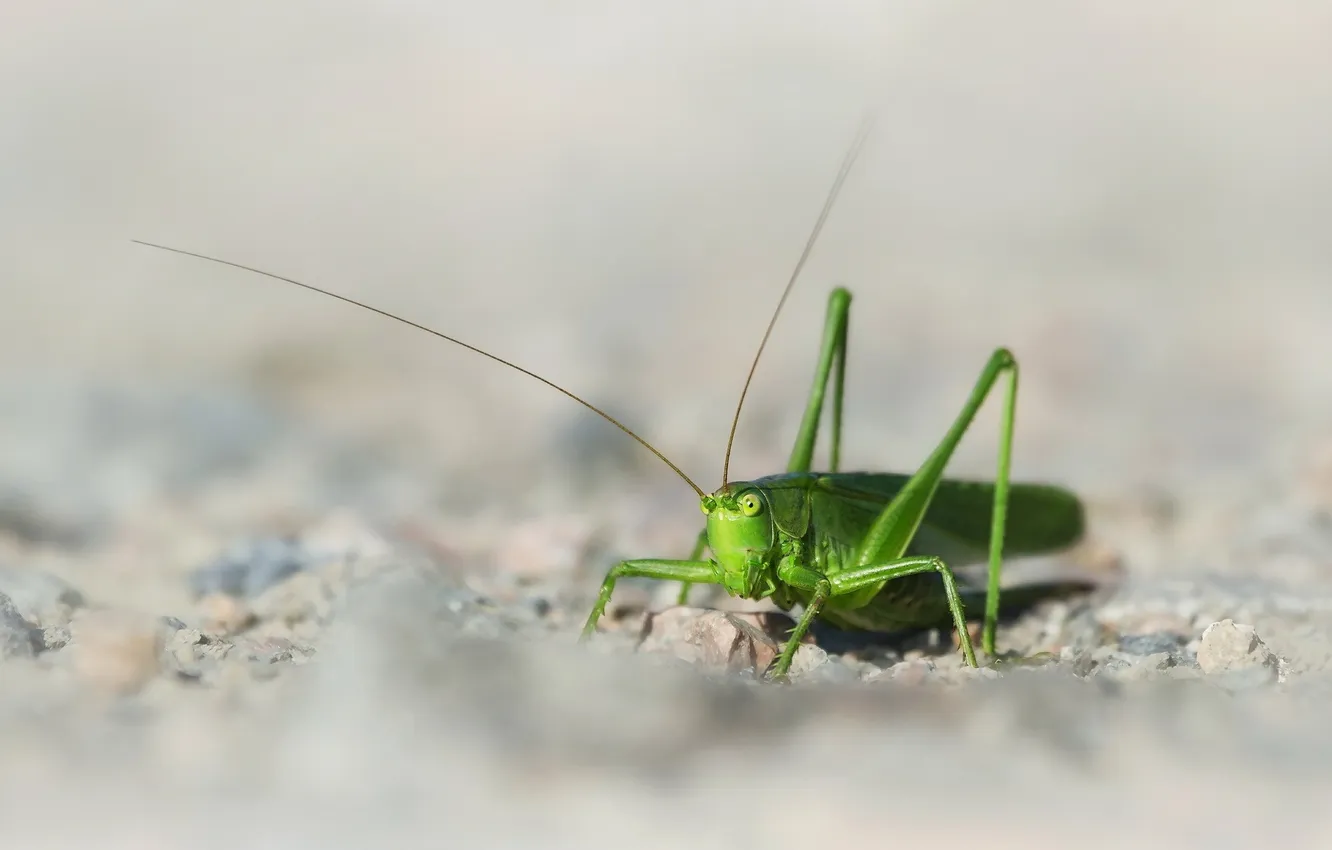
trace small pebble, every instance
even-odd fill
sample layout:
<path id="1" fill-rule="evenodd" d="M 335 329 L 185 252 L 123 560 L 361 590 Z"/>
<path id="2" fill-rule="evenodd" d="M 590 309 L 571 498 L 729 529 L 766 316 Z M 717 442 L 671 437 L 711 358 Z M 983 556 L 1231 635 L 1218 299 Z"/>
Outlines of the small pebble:
<path id="1" fill-rule="evenodd" d="M 298 540 L 291 538 L 262 538 L 234 544 L 212 561 L 195 570 L 188 579 L 195 594 L 201 597 L 211 594 L 225 594 L 245 598 L 255 597 L 292 576 L 309 569 L 315 560 L 305 546 Z"/>
<path id="2" fill-rule="evenodd" d="M 0 568 L 0 593 L 7 595 L 26 620 L 40 626 L 68 625 L 74 611 L 86 604 L 83 594 L 59 577 L 38 569 L 18 568 L 6 566 Z"/>
<path id="3" fill-rule="evenodd" d="M 247 640 L 237 646 L 245 655 L 247 659 L 265 664 L 274 664 L 293 661 L 295 654 L 295 646 L 292 641 L 281 637 L 271 637 L 259 640 Z"/>
<path id="4" fill-rule="evenodd" d="M 803 643 L 795 650 L 788 676 L 794 680 L 817 672 L 819 680 L 828 682 L 849 681 L 856 679 L 855 671 L 843 664 L 832 664 L 827 652 L 816 645 L 809 643 Z M 764 670 L 756 668 L 756 672 L 761 674 Z"/>
<path id="5" fill-rule="evenodd" d="M 0 593 L 0 659 L 20 657 L 33 657 L 45 647 L 43 633 L 23 617 L 13 602 L 7 595 Z"/>
<path id="6" fill-rule="evenodd" d="M 54 625 L 41 628 L 41 638 L 43 646 L 46 651 L 58 650 L 67 645 L 70 639 L 70 631 L 68 626 L 58 625 Z"/>
<path id="7" fill-rule="evenodd" d="M 1114 677 L 1121 681 L 1138 681 L 1159 678 L 1177 665 L 1171 652 L 1158 652 L 1146 655 L 1136 655 L 1128 656 L 1131 660 L 1124 666 L 1113 671 Z"/>
<path id="8" fill-rule="evenodd" d="M 200 666 L 201 654 L 195 648 L 205 640 L 201 632 L 191 629 L 179 629 L 164 641 L 164 651 L 167 666 L 178 674 L 192 678 L 198 678 L 201 674 Z"/>
<path id="9" fill-rule="evenodd" d="M 1199 665 L 1208 676 L 1225 676 L 1228 683 L 1242 688 L 1285 681 L 1286 663 L 1268 648 L 1251 625 L 1238 624 L 1228 618 L 1211 624 L 1203 632 L 1197 655 Z"/>
<path id="10" fill-rule="evenodd" d="M 676 607 L 650 616 L 638 650 L 645 652 L 667 652 L 682 660 L 708 667 L 736 672 L 750 668 L 762 674 L 779 654 L 784 643 L 784 636 L 794 624 L 789 618 L 768 612 L 742 613 L 682 607 Z M 807 656 L 805 662 L 811 670 L 821 662 Z M 792 664 L 792 676 L 797 673 L 798 652 Z"/>
<path id="11" fill-rule="evenodd" d="M 200 679 L 217 670 L 219 664 L 230 656 L 235 648 L 233 644 L 212 634 L 186 628 L 178 630 L 165 637 L 162 655 L 165 664 L 179 675 L 191 679 Z"/>
<path id="12" fill-rule="evenodd" d="M 1187 642 L 1187 637 L 1173 632 L 1162 631 L 1128 635 L 1122 635 L 1118 641 L 1118 648 L 1120 652 L 1130 655 L 1141 656 L 1152 656 L 1162 653 L 1173 653 L 1179 651 Z"/>
<path id="13" fill-rule="evenodd" d="M 874 680 L 887 679 L 900 684 L 911 686 L 919 686 L 935 676 L 937 668 L 932 660 L 924 658 L 897 663 L 882 674 L 870 677 Z"/>

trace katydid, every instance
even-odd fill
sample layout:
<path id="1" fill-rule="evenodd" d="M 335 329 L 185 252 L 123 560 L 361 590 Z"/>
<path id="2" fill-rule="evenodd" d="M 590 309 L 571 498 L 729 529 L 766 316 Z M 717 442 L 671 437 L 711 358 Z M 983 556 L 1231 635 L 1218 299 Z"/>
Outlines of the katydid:
<path id="1" fill-rule="evenodd" d="M 238 268 L 326 295 L 444 339 L 538 380 L 594 412 L 651 451 L 695 491 L 707 521 L 688 559 L 641 559 L 618 562 L 607 573 L 579 640 L 593 636 L 619 578 L 638 577 L 681 582 L 680 605 L 693 584 L 720 585 L 729 595 L 754 600 L 770 599 L 783 610 L 804 609 L 767 674 L 784 681 L 799 645 L 816 617 L 846 629 L 880 632 L 952 626 L 968 666 L 978 666 L 965 611 L 983 604 L 982 650 L 994 657 L 1000 598 L 1000 576 L 1005 543 L 1010 554 L 1033 555 L 1065 548 L 1080 540 L 1085 522 L 1078 496 L 1060 487 L 1009 482 L 1019 364 L 1007 348 L 995 350 L 946 435 L 914 474 L 839 471 L 843 397 L 851 294 L 837 287 L 830 294 L 814 380 L 786 472 L 748 481 L 729 481 L 731 451 L 745 397 L 779 313 L 808 258 L 869 130 L 867 122 L 846 156 L 802 254 L 771 317 L 744 384 L 728 436 L 721 487 L 708 494 L 662 452 L 612 416 L 568 390 L 516 364 L 429 327 L 350 298 L 281 275 L 186 250 L 135 240 L 139 244 Z M 1004 378 L 997 475 L 993 482 L 944 479 L 945 468 L 990 391 Z M 812 460 L 829 381 L 833 383 L 829 466 L 826 472 L 812 472 Z M 983 589 L 960 585 L 947 561 L 973 563 L 988 557 L 988 581 Z M 1046 593 L 1034 587 L 1016 589 L 1032 602 Z"/>

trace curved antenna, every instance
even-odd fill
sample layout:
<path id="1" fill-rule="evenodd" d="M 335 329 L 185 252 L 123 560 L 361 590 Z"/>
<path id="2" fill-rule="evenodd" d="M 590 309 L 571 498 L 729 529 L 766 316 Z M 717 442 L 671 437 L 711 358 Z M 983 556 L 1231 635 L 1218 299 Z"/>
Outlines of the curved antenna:
<path id="1" fill-rule="evenodd" d="M 807 261 L 840 191 L 873 126 L 873 116 L 867 115 L 862 121 L 854 141 L 845 155 L 836 178 L 809 238 L 772 315 L 753 360 L 739 399 L 729 433 L 723 467 L 722 489 L 726 488 L 729 481 L 729 466 L 735 436 L 744 402 L 759 361 L 780 313 L 800 273 Z"/>
<path id="2" fill-rule="evenodd" d="M 453 343 L 533 378 L 554 389 L 590 410 L 622 431 L 650 451 L 668 466 L 698 494 L 701 500 L 707 495 L 695 482 L 661 452 L 611 415 L 559 385 L 516 364 L 431 328 L 387 311 L 330 291 L 286 277 L 235 262 L 185 250 L 139 240 L 130 240 L 136 244 L 184 255 L 236 268 L 300 287 L 367 310 Z"/>

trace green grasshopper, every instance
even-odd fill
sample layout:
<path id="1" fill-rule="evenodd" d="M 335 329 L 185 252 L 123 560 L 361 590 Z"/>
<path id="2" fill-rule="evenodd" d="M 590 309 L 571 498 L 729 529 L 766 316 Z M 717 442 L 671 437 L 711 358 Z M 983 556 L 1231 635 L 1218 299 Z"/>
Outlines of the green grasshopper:
<path id="1" fill-rule="evenodd" d="M 1065 548 L 1081 540 L 1085 525 L 1082 503 L 1073 492 L 1050 485 L 1009 483 L 1019 364 L 1009 350 L 1000 347 L 991 355 L 965 405 L 939 444 L 914 474 L 839 472 L 844 377 L 851 293 L 840 286 L 830 293 L 814 381 L 786 472 L 748 481 L 729 481 L 730 456 L 745 396 L 779 313 L 802 269 L 870 129 L 867 121 L 847 154 L 818 219 L 770 321 L 741 392 L 727 442 L 721 487 L 709 495 L 692 482 L 707 520 L 686 560 L 640 559 L 619 562 L 608 571 L 581 637 L 591 637 L 621 576 L 682 582 L 677 604 L 684 605 L 692 584 L 721 585 L 730 596 L 771 601 L 787 612 L 799 604 L 804 610 L 768 673 L 775 679 L 786 678 L 796 650 L 817 617 L 841 628 L 881 633 L 937 627 L 951 620 L 968 666 L 978 666 L 965 618 L 965 608 L 981 603 L 980 591 L 960 586 L 943 556 L 972 564 L 988 548 L 988 580 L 984 593 L 983 651 L 993 657 L 1000 606 L 1000 579 L 1004 542 L 1013 555 L 1039 555 Z M 997 474 L 994 483 L 943 478 L 944 469 L 996 382 L 1006 373 L 1008 380 L 1003 399 Z M 832 402 L 829 471 L 812 472 L 812 459 L 830 377 L 835 379 Z M 1073 582 L 1020 588 L 1019 598 L 1028 603 L 1086 586 Z M 701 560 L 706 548 L 713 559 Z"/>
<path id="2" fill-rule="evenodd" d="M 1011 554 L 1036 555 L 1064 548 L 1080 540 L 1084 526 L 1083 508 L 1075 494 L 1056 486 L 1009 483 L 1018 369 L 1016 358 L 1002 347 L 992 354 L 962 410 L 936 448 L 914 474 L 839 472 L 844 376 L 851 294 L 841 287 L 831 292 L 812 390 L 785 473 L 739 482 L 729 480 L 730 457 L 743 403 L 775 322 L 809 255 L 870 129 L 867 121 L 847 153 L 811 235 L 770 320 L 743 387 L 728 436 L 721 487 L 708 494 L 665 455 L 614 417 L 546 378 L 439 331 L 344 296 L 256 268 L 176 248 L 135 240 L 139 244 L 226 265 L 314 291 L 426 332 L 537 379 L 610 422 L 659 458 L 696 492 L 707 522 L 687 560 L 643 559 L 618 562 L 607 573 L 579 640 L 591 638 L 620 578 L 637 577 L 681 582 L 680 605 L 694 584 L 720 585 L 729 595 L 754 600 L 770 599 L 785 611 L 800 605 L 804 611 L 766 675 L 784 681 L 797 649 L 816 617 L 842 628 L 876 633 L 953 626 L 967 665 L 978 666 L 965 615 L 967 608 L 984 604 L 982 651 L 994 657 L 1004 543 Z M 993 482 L 944 479 L 945 467 L 994 385 L 1006 374 L 997 475 Z M 812 461 L 829 378 L 834 379 L 829 471 L 812 472 Z M 984 589 L 961 587 L 947 561 L 975 563 L 988 551 L 988 581 Z M 1067 589 L 1032 586 L 1015 589 L 1027 603 Z"/>

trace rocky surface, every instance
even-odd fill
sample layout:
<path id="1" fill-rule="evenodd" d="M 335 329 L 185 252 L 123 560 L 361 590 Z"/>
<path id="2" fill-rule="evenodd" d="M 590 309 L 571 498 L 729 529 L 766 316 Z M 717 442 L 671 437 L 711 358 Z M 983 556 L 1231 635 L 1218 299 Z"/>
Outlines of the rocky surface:
<path id="1" fill-rule="evenodd" d="M 1332 379 L 1328 10 L 1295 2 L 1281 15 L 1210 4 L 959 6 L 771 5 L 761 20 L 747 4 L 665 5 L 649 23 L 628 4 L 589 17 L 529 4 L 286 5 L 59 4 L 20 0 L 3 24 L 0 243 L 0 842 L 17 847 L 737 847 L 884 846 L 1328 848 L 1332 838 Z M 699 587 L 678 607 L 675 587 L 623 580 L 593 641 L 576 642 L 605 570 L 622 557 L 684 557 L 701 519 L 693 495 L 647 452 L 549 389 L 405 328 L 266 280 L 125 244 L 130 237 L 166 241 L 291 273 L 454 332 L 588 394 L 712 488 L 743 372 L 864 103 L 881 107 L 881 125 L 775 331 L 746 404 L 732 470 L 749 477 L 783 468 L 800 417 L 829 284 L 854 290 L 843 456 L 851 467 L 907 470 L 929 454 L 995 345 L 1010 345 L 1023 365 L 1014 474 L 1067 484 L 1087 498 L 1090 538 L 1070 553 L 1007 567 L 1006 581 L 1078 576 L 1098 589 L 1036 607 L 1001 626 L 1002 664 L 971 670 L 947 631 L 869 639 L 819 626 L 799 650 L 789 686 L 760 684 L 788 618 Z M 992 475 L 997 416 L 987 408 L 957 453 L 955 474 Z"/>
<path id="2" fill-rule="evenodd" d="M 601 574 L 634 536 L 589 521 L 534 520 L 470 537 L 453 521 L 377 525 L 347 509 L 289 525 L 281 534 L 231 537 L 180 511 L 146 543 L 143 517 L 124 516 L 96 546 L 16 544 L 0 579 L 0 678 L 7 821 L 65 847 L 148 831 L 154 842 L 177 840 L 208 821 L 211 843 L 351 847 L 388 835 L 411 846 L 430 846 L 439 834 L 465 836 L 468 846 L 576 846 L 606 832 L 645 846 L 724 846 L 741 840 L 793 846 L 833 831 L 843 840 L 866 844 L 884 835 L 983 839 L 995 833 L 1031 844 L 1201 846 L 1201 836 L 1267 832 L 1299 847 L 1323 840 L 1313 802 L 1328 789 L 1332 591 L 1313 581 L 1295 590 L 1259 577 L 1138 573 L 1091 543 L 1045 565 L 1044 573 L 1080 570 L 1103 583 L 1095 592 L 1041 605 L 1000 628 L 1000 647 L 1029 660 L 976 670 L 964 666 L 951 635 L 932 632 L 871 641 L 821 626 L 801 646 L 786 687 L 758 683 L 791 619 L 694 589 L 693 608 L 672 605 L 675 589 L 625 581 L 594 641 L 575 642 Z M 202 475 L 193 489 L 204 518 L 213 499 L 233 499 L 238 481 Z M 52 792 L 79 797 L 85 818 L 60 819 Z M 1115 828 L 1088 832 L 1086 823 L 1109 805 L 1122 814 Z M 285 464 L 326 462 L 322 447 L 304 455 L 279 442 Z M 119 565 L 128 550 L 160 565 L 137 574 Z M 966 793 L 969 818 L 959 822 L 948 800 Z M 268 465 L 260 457 L 249 474 L 260 488 Z"/>

